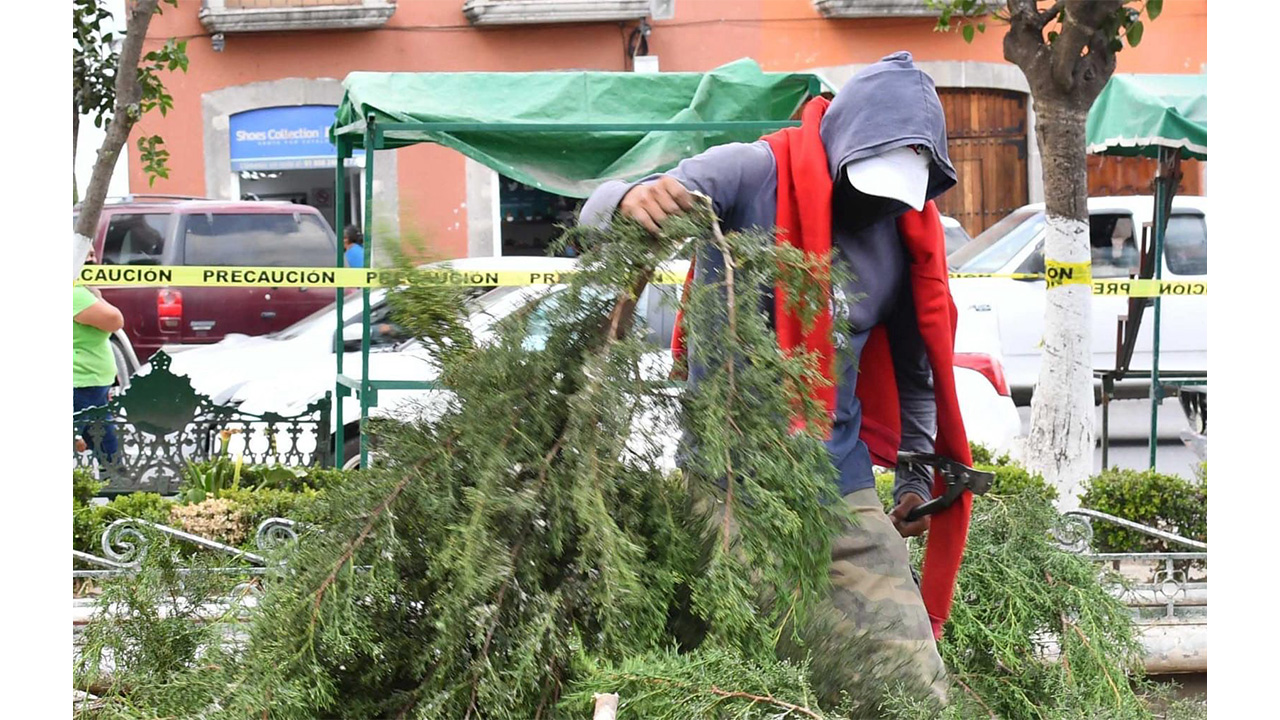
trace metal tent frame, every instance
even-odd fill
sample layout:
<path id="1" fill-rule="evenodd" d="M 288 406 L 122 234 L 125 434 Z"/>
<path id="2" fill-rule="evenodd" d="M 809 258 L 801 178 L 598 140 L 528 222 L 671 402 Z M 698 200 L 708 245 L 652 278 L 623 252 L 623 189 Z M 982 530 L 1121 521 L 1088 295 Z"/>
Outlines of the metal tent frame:
<path id="1" fill-rule="evenodd" d="M 336 148 L 335 197 L 344 198 L 346 189 L 343 169 L 357 147 L 365 151 L 365 188 L 363 229 L 364 245 L 364 267 L 370 269 L 374 243 L 373 208 L 373 182 L 376 150 L 388 150 L 386 139 L 388 132 L 433 132 L 498 131 L 512 133 L 649 132 L 746 130 L 763 132 L 801 125 L 799 120 L 775 121 L 640 122 L 582 123 L 535 122 L 487 123 L 462 122 L 377 122 L 374 114 L 367 114 L 363 121 L 333 129 L 333 137 Z M 354 395 L 360 404 L 360 465 L 368 466 L 368 441 L 367 424 L 370 408 L 376 406 L 379 390 L 437 389 L 435 381 L 377 380 L 369 377 L 370 328 L 371 323 L 370 288 L 364 287 L 362 291 L 361 375 L 358 379 L 344 373 L 344 354 L 340 342 L 343 332 L 345 293 L 337 292 L 336 316 L 337 332 L 335 401 L 336 435 L 334 462 L 339 468 L 345 464 L 345 445 L 344 398 Z M 808 75 L 808 98 L 817 97 L 822 91 L 822 81 L 817 75 Z M 335 223 L 339 228 L 346 227 L 343 203 L 335 204 Z M 344 260 L 343 250 L 340 244 L 335 253 L 335 267 L 342 268 Z"/>

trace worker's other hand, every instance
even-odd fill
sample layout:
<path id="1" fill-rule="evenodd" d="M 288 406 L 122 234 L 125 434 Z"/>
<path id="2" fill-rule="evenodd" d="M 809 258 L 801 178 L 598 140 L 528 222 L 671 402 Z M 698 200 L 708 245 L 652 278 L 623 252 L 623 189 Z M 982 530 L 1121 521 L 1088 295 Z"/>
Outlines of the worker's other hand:
<path id="1" fill-rule="evenodd" d="M 915 493 L 909 492 L 903 494 L 898 503 L 890 513 L 890 519 L 902 537 L 919 536 L 929 529 L 931 517 L 927 515 L 913 521 L 907 522 L 906 518 L 911 509 L 925 502 L 925 500 Z"/>
<path id="2" fill-rule="evenodd" d="M 670 216 L 682 214 L 693 208 L 693 199 L 690 193 L 680 182 L 669 176 L 664 175 L 654 182 L 635 186 L 625 194 L 619 205 L 619 211 L 640 223 L 654 234 L 658 234 L 660 225 Z"/>

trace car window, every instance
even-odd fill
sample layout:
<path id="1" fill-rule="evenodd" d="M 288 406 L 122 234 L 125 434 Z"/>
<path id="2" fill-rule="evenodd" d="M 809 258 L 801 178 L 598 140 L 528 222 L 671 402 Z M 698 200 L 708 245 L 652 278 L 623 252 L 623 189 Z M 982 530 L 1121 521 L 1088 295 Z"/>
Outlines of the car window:
<path id="1" fill-rule="evenodd" d="M 1037 244 L 1035 249 L 1014 272 L 1016 273 L 1041 274 L 1045 273 L 1045 266 L 1043 240 Z"/>
<path id="2" fill-rule="evenodd" d="M 1140 261 L 1135 235 L 1134 223 L 1131 215 L 1127 213 L 1100 213 L 1090 215 L 1090 233 L 1092 276 L 1096 278 L 1127 277 L 1138 274 Z"/>
<path id="3" fill-rule="evenodd" d="M 958 225 L 952 226 L 944 225 L 944 231 L 946 250 L 948 256 L 950 256 L 963 247 L 970 241 L 970 237 L 963 227 Z"/>
<path id="4" fill-rule="evenodd" d="M 184 234 L 183 263 L 192 266 L 326 267 L 335 263 L 335 241 L 322 220 L 311 214 L 285 214 L 281 213 L 231 214 L 206 213 L 187 215 Z"/>
<path id="5" fill-rule="evenodd" d="M 970 273 L 999 273 L 1026 245 L 1037 237 L 1045 226 L 1044 213 L 1039 211 L 1019 211 L 1005 218 L 982 233 L 948 258 L 948 263 L 955 271 Z"/>
<path id="6" fill-rule="evenodd" d="M 1196 214 L 1176 214 L 1170 216 L 1165 236 L 1164 249 L 1167 265 L 1172 273 L 1180 275 L 1207 275 L 1207 230 L 1204 216 Z"/>
<path id="7" fill-rule="evenodd" d="M 635 322 L 644 328 L 646 342 L 660 349 L 669 349 L 681 287 L 677 285 L 671 286 L 650 284 L 645 288 L 635 306 Z M 560 290 L 542 299 L 530 310 L 525 347 L 532 350 L 542 350 L 550 333 L 549 314 L 563 300 L 565 291 Z"/>
<path id="8" fill-rule="evenodd" d="M 161 265 L 165 242 L 173 216 L 164 212 L 143 214 L 116 214 L 110 217 L 104 241 L 101 263 L 105 265 Z"/>
<path id="9" fill-rule="evenodd" d="M 671 342 L 682 289 L 682 285 L 650 285 L 641 297 L 641 304 L 637 304 L 637 313 L 643 318 L 647 328 L 645 341 L 657 348 L 667 350 L 671 349 Z"/>

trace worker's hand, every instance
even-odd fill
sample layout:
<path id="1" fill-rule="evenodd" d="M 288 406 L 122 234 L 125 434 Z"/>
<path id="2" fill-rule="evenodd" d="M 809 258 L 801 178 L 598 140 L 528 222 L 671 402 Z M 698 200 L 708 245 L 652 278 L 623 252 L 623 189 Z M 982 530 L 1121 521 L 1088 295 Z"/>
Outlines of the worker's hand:
<path id="1" fill-rule="evenodd" d="M 655 235 L 659 233 L 659 227 L 669 216 L 682 214 L 693 208 L 693 199 L 690 193 L 680 182 L 669 176 L 663 175 L 656 182 L 635 186 L 626 193 L 619 205 L 619 211 L 637 221 Z"/>
<path id="2" fill-rule="evenodd" d="M 907 523 L 906 518 L 911 509 L 925 502 L 925 500 L 915 493 L 908 492 L 903 494 L 898 503 L 890 513 L 890 519 L 902 537 L 909 537 L 922 535 L 925 531 L 929 529 L 931 516 L 926 516 Z"/>

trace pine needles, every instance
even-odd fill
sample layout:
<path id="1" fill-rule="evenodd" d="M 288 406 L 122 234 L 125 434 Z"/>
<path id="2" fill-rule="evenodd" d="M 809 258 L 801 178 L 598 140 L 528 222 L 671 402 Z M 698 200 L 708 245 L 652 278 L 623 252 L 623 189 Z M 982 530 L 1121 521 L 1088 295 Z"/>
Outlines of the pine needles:
<path id="1" fill-rule="evenodd" d="M 812 687 L 824 669 L 876 663 L 857 643 L 811 658 L 801 630 L 822 626 L 832 539 L 846 518 L 821 434 L 825 410 L 798 389 L 820 380 L 813 357 L 782 354 L 769 325 L 770 290 L 781 274 L 803 299 L 822 298 L 819 268 L 796 249 L 778 247 L 767 234 L 715 234 L 706 211 L 671 222 L 657 242 L 637 225 L 619 217 L 610 231 L 572 228 L 564 239 L 583 251 L 580 271 L 562 292 L 499 322 L 490 337 L 473 337 L 461 293 L 413 283 L 392 298 L 397 319 L 431 347 L 444 391 L 419 414 L 379 431 L 381 465 L 327 489 L 319 527 L 284 550 L 242 637 L 232 644 L 204 634 L 182 646 L 180 656 L 153 653 L 114 667 L 113 678 L 131 688 L 98 717 L 305 720 L 317 718 L 491 720 L 587 718 L 593 692 L 619 692 L 620 716 L 665 720 L 696 718 L 854 718 L 881 711 L 891 692 L 904 713 L 918 702 L 889 666 L 844 675 L 842 702 L 821 701 Z M 957 678 L 991 711 L 1016 718 L 1066 693 L 1089 708 L 1133 707 L 1124 677 L 1132 647 L 1114 602 L 1096 584 L 1091 564 L 1045 550 L 1044 516 L 998 509 L 977 520 L 944 653 Z M 660 260 L 680 250 L 687 241 L 714 270 L 689 296 L 684 316 L 698 388 L 677 398 L 646 370 L 649 348 L 632 325 L 630 307 Z M 1027 627 L 1057 634 L 1064 660 L 1060 668 L 1027 650 Z M 678 426 L 687 433 L 681 474 L 671 474 L 661 464 L 662 436 Z M 173 586 L 162 572 L 133 580 L 142 594 Z M 85 678 L 100 670 L 94 655 L 81 666 Z M 789 420 L 798 414 L 811 430 L 793 432 Z M 97 642 L 117 631 L 103 620 Z"/>

